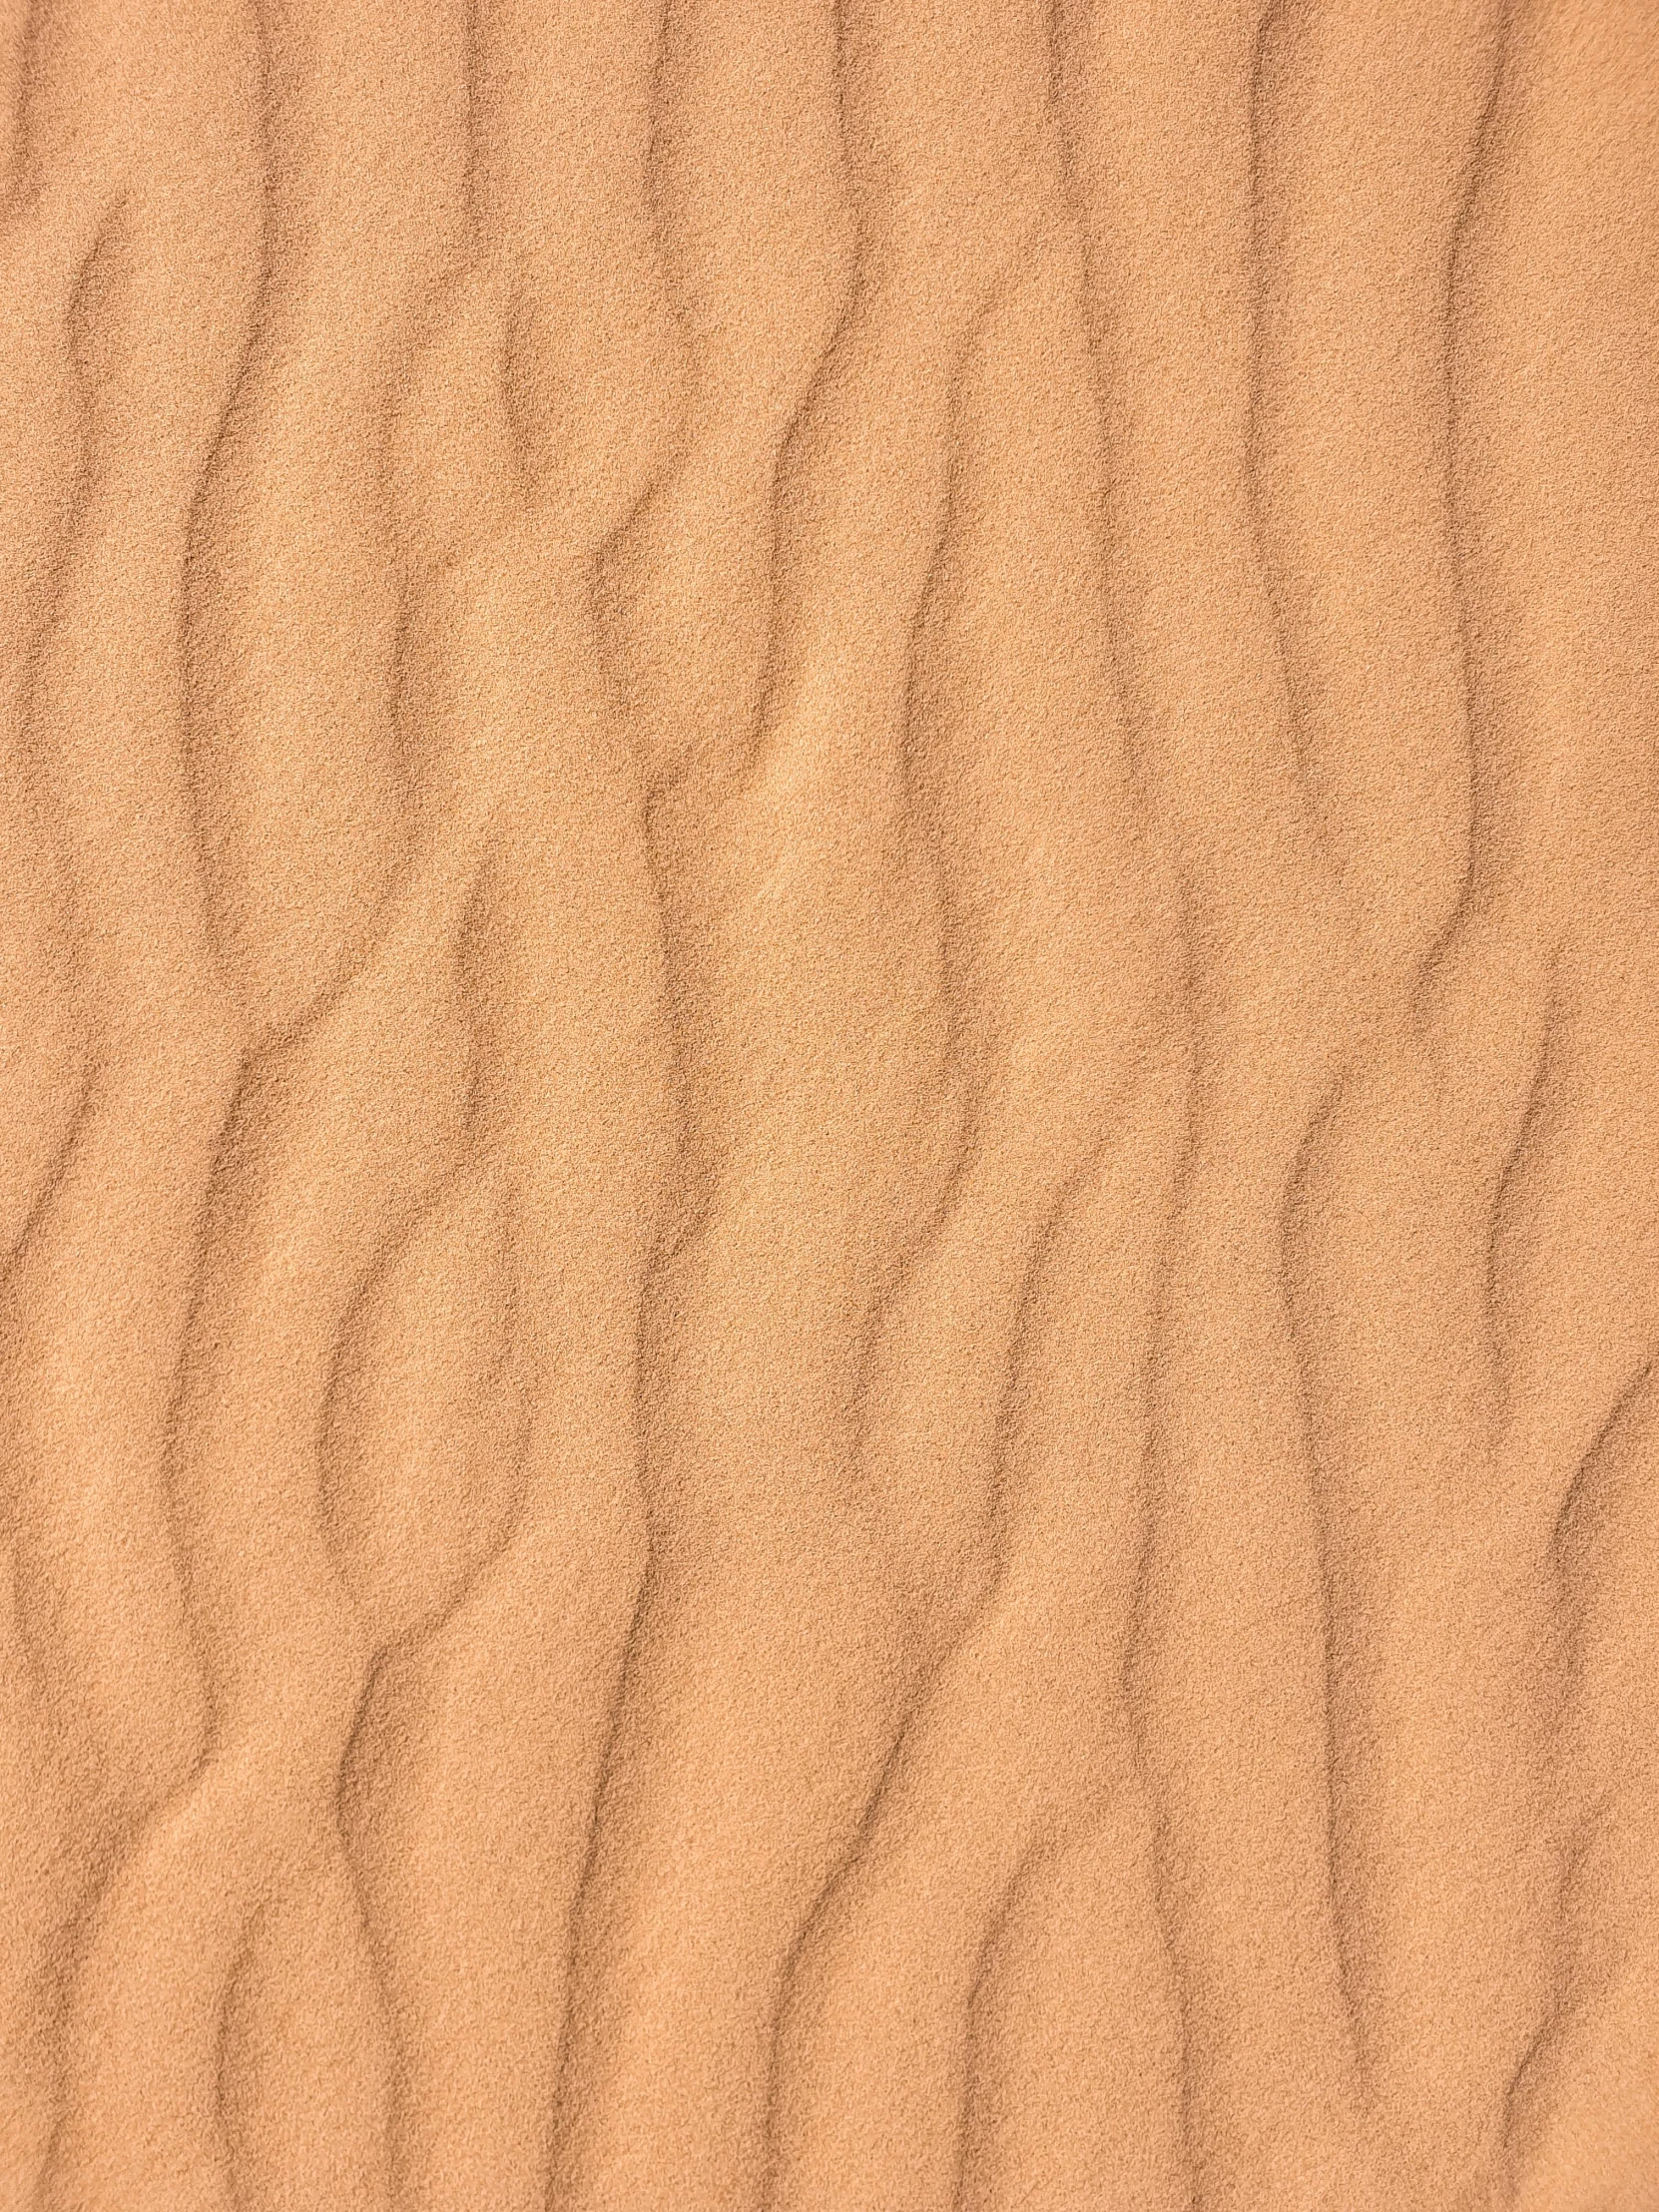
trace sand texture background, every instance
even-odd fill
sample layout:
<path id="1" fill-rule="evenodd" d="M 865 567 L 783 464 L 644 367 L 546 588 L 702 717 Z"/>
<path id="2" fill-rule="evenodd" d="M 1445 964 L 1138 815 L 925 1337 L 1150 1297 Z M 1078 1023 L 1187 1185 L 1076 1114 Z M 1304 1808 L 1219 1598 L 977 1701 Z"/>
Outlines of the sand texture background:
<path id="1" fill-rule="evenodd" d="M 1659 2179 L 1659 7 L 1633 0 L 2 0 L 0 135 L 0 2212 L 1655 2212 Z"/>

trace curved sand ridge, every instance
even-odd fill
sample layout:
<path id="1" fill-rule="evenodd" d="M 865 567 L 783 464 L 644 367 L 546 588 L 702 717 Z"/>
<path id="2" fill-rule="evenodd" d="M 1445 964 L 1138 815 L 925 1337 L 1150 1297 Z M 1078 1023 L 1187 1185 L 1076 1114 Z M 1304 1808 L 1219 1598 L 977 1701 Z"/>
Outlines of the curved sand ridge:
<path id="1" fill-rule="evenodd" d="M 55 2212 L 889 2212 L 1636 2211 L 1659 2200 L 1659 1836 L 1654 1807 L 1659 1157 L 1654 748 L 1659 632 L 1659 20 L 1641 0 L 5 0 L 0 405 L 12 518 L 2 551 L 0 1584 L 0 2206 Z"/>

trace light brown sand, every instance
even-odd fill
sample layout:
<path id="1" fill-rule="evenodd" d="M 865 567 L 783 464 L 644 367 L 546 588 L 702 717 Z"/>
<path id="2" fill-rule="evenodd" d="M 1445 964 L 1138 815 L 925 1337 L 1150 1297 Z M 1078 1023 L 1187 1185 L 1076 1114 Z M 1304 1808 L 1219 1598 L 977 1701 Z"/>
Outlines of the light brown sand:
<path id="1" fill-rule="evenodd" d="M 0 559 L 0 2212 L 1654 2212 L 1659 2196 L 1659 7 L 1619 0 L 0 0 L 0 435 L 7 487 Z"/>

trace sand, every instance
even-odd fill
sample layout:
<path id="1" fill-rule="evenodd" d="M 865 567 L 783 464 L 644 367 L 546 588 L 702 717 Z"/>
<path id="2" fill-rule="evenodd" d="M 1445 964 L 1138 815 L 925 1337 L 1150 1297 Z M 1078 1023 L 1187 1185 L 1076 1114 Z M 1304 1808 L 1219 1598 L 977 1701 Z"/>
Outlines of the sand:
<path id="1" fill-rule="evenodd" d="M 1659 2197 L 1659 9 L 1621 0 L 2 0 L 0 672 L 0 2212 L 1653 2212 Z"/>

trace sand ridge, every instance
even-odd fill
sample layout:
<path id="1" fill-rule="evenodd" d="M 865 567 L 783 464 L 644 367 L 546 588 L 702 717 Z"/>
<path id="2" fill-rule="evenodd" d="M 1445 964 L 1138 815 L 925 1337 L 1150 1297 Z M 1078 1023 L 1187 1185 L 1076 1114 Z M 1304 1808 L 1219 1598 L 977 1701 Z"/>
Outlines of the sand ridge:
<path id="1" fill-rule="evenodd" d="M 1 2207 L 130 2212 L 1588 2212 L 1659 2204 L 1652 1489 L 1659 1297 L 1654 703 L 1659 664 L 1659 16 L 1631 0 L 3 0 L 0 422 L 13 522 L 0 555 L 0 1517 Z"/>

